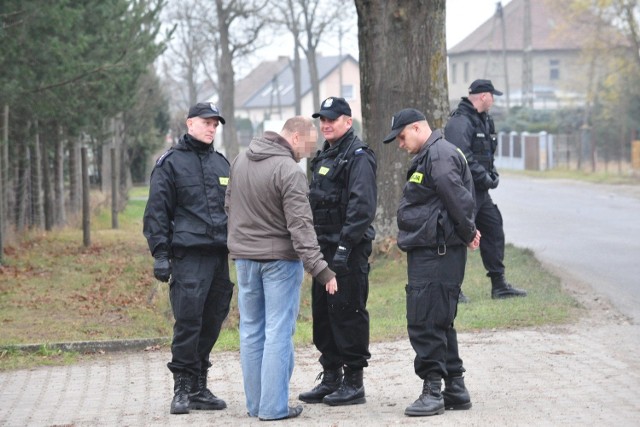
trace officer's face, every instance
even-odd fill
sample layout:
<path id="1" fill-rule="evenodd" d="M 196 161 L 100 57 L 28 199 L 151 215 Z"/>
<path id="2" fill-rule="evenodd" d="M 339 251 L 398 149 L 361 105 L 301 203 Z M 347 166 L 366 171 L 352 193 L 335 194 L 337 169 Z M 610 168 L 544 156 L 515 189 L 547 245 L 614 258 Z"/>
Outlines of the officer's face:
<path id="1" fill-rule="evenodd" d="M 396 138 L 399 144 L 399 148 L 406 150 L 410 154 L 417 154 L 425 141 L 421 137 L 417 123 L 413 123 L 406 126 L 405 127 L 402 132 L 400 132 Z"/>
<path id="2" fill-rule="evenodd" d="M 335 143 L 338 140 L 351 128 L 352 122 L 352 118 L 348 116 L 343 115 L 333 120 L 326 117 L 320 117 L 321 126 L 320 127 L 322 133 L 325 139 L 331 144 Z"/>
<path id="3" fill-rule="evenodd" d="M 492 106 L 494 102 L 494 96 L 492 93 L 488 92 L 482 94 L 482 99 L 483 109 L 484 110 L 479 112 L 484 112 L 489 111 Z"/>
<path id="4" fill-rule="evenodd" d="M 191 136 L 200 141 L 207 144 L 211 144 L 214 140 L 219 122 L 219 118 L 208 118 L 195 117 L 187 119 L 187 124 L 188 132 Z"/>

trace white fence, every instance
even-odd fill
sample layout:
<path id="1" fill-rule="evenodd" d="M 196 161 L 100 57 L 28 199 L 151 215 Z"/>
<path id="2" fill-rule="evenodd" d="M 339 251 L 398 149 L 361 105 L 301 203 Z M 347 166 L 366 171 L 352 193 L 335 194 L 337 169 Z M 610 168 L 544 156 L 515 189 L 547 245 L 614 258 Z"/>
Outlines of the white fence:
<path id="1" fill-rule="evenodd" d="M 515 132 L 507 133 L 502 132 L 498 134 L 498 145 L 495 155 L 495 165 L 498 170 L 503 169 L 526 170 L 546 170 L 551 169 L 555 166 L 554 145 L 554 135 L 543 132 L 532 134 L 525 132 L 519 133 Z"/>

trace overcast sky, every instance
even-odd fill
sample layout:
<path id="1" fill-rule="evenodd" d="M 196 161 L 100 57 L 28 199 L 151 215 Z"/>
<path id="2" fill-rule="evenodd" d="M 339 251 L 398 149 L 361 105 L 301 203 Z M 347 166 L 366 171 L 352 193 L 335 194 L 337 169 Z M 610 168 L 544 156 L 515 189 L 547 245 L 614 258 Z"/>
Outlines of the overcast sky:
<path id="1" fill-rule="evenodd" d="M 446 18 L 447 48 L 451 47 L 460 42 L 475 29 L 495 14 L 497 0 L 446 0 Z M 256 58 L 257 62 L 274 59 L 278 56 L 292 56 L 292 47 L 291 36 L 287 34 L 277 39 L 276 43 L 271 43 L 268 48 L 262 49 Z M 354 30 L 343 39 L 343 53 L 349 53 L 358 58 L 357 23 L 342 23 L 346 26 L 350 26 Z M 328 43 L 321 43 L 318 50 L 324 55 L 336 55 L 340 52 L 335 37 Z M 512 0 L 502 0 L 503 7 Z M 338 33 L 337 28 L 334 33 Z"/>

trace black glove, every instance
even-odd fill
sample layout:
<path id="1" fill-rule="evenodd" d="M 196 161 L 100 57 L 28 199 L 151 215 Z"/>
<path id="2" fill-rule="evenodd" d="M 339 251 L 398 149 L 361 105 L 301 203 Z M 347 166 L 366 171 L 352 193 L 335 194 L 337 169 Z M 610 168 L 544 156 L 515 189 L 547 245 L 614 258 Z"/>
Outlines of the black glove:
<path id="1" fill-rule="evenodd" d="M 168 282 L 171 274 L 171 265 L 169 259 L 165 256 L 159 256 L 155 258 L 154 265 L 154 275 L 156 279 L 162 282 Z"/>
<path id="2" fill-rule="evenodd" d="M 476 188 L 480 190 L 486 189 L 487 190 L 495 188 L 494 186 L 494 182 L 490 174 L 486 173 L 483 178 L 480 185 Z"/>
<path id="3" fill-rule="evenodd" d="M 490 187 L 488 188 L 493 189 L 494 189 L 498 187 L 499 181 L 499 176 L 496 171 L 496 173 L 491 173 L 490 176 L 492 179 L 492 183 Z"/>
<path id="4" fill-rule="evenodd" d="M 351 248 L 343 245 L 339 245 L 333 258 L 333 263 L 332 267 L 335 272 L 339 274 L 343 274 L 349 272 L 348 263 L 348 258 L 351 252 Z"/>

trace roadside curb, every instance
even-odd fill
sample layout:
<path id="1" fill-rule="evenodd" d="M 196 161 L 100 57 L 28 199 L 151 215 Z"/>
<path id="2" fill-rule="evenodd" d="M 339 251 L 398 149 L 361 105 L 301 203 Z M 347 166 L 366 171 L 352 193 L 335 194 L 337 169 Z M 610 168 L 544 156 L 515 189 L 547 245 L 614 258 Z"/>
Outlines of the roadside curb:
<path id="1" fill-rule="evenodd" d="M 158 337 L 158 338 L 123 340 L 93 341 L 83 341 L 60 343 L 27 344 L 21 345 L 8 345 L 0 346 L 0 351 L 11 351 L 15 350 L 32 353 L 38 352 L 43 349 L 87 353 L 108 352 L 118 352 L 144 349 L 149 347 L 165 345 L 171 342 L 171 337 Z"/>

